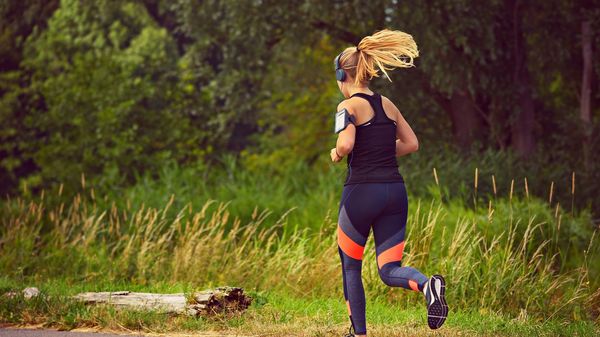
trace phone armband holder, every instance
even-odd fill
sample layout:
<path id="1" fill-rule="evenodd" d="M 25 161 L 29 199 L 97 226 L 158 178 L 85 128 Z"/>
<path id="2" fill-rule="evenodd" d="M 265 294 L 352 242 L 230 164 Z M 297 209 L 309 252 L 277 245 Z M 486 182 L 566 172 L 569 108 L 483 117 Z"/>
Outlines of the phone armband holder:
<path id="1" fill-rule="evenodd" d="M 342 131 L 350 124 L 355 124 L 354 116 L 353 116 L 349 114 L 347 108 L 346 110 L 345 108 L 335 114 L 335 118 L 334 131 L 336 134 L 341 132 Z"/>

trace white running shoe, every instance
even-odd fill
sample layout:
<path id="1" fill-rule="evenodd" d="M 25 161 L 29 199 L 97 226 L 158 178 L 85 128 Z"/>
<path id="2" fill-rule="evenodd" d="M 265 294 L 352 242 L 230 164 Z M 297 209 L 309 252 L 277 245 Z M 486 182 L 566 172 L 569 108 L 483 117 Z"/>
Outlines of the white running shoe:
<path id="1" fill-rule="evenodd" d="M 447 318 L 448 312 L 448 306 L 445 299 L 445 279 L 440 275 L 433 275 L 428 281 L 424 287 L 424 291 L 427 302 L 427 312 L 428 324 L 431 329 L 437 329 L 441 327 Z"/>

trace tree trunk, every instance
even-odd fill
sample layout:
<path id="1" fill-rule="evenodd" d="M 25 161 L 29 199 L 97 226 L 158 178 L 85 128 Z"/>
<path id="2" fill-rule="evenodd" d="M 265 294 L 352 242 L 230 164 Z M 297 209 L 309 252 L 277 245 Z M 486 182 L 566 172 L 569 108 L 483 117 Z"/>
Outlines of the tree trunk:
<path id="1" fill-rule="evenodd" d="M 584 163 L 586 170 L 590 168 L 590 143 L 592 127 L 591 108 L 591 91 L 593 68 L 592 62 L 593 58 L 592 51 L 592 29 L 590 21 L 584 21 L 581 26 L 582 34 L 582 44 L 583 66 L 580 105 L 580 117 L 584 134 L 583 144 L 584 158 Z"/>
<path id="2" fill-rule="evenodd" d="M 512 144 L 517 153 L 524 157 L 530 155 L 535 149 L 534 127 L 535 117 L 535 108 L 530 86 L 529 76 L 525 79 L 523 78 L 518 86 L 518 105 L 516 115 L 517 117 L 511 127 Z"/>
<path id="3" fill-rule="evenodd" d="M 523 157 L 530 155 L 535 149 L 534 127 L 535 117 L 535 107 L 533 98 L 530 75 L 527 67 L 526 48 L 522 25 L 521 4 L 519 0 L 506 0 L 507 11 L 511 14 L 512 19 L 513 37 L 513 44 L 512 49 L 514 69 L 513 74 L 513 82 L 515 86 L 516 102 L 516 108 L 514 114 L 514 118 L 511 118 L 511 142 L 514 149 L 517 153 Z"/>
<path id="4" fill-rule="evenodd" d="M 449 98 L 444 94 L 432 87 L 427 75 L 418 69 L 414 70 L 420 75 L 422 89 L 434 99 L 450 118 L 454 138 L 459 146 L 464 149 L 468 149 L 476 138 L 482 134 L 483 121 L 480 115 L 478 115 L 475 103 L 468 94 L 466 90 L 456 89 Z"/>
<path id="5" fill-rule="evenodd" d="M 470 148 L 473 143 L 478 137 L 480 134 L 482 126 L 482 121 L 476 110 L 475 104 L 464 89 L 455 89 L 450 99 L 450 110 L 448 111 L 450 115 L 452 123 L 453 134 L 458 145 L 465 150 Z"/>

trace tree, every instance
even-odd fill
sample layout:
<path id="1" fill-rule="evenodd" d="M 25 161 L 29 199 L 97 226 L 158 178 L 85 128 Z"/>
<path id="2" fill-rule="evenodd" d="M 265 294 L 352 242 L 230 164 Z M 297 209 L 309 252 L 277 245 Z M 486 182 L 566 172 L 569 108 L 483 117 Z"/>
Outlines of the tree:
<path id="1" fill-rule="evenodd" d="M 16 187 L 19 177 L 27 175 L 36 170 L 35 165 L 29 153 L 25 150 L 27 142 L 33 135 L 25 129 L 24 122 L 29 106 L 27 91 L 28 75 L 20 67 L 24 41 L 35 27 L 43 28 L 47 20 L 58 6 L 58 0 L 40 2 L 31 0 L 21 1 L 12 0 L 0 2 L 0 63 L 0 126 L 0 182 L 0 194 L 4 195 Z"/>
<path id="2" fill-rule="evenodd" d="M 178 146 L 187 146 L 183 138 L 196 139 L 187 133 L 188 124 L 178 108 L 185 90 L 179 84 L 177 59 L 174 44 L 164 29 L 158 27 L 136 2 L 82 2 L 75 0 L 63 0 L 48 23 L 47 30 L 37 30 L 27 39 L 22 66 L 32 75 L 30 89 L 37 104 L 28 111 L 24 127 L 37 133 L 35 138 L 29 141 L 28 149 L 40 172 L 27 178 L 31 184 L 56 182 L 66 183 L 68 188 L 77 185 L 81 172 L 114 183 L 132 180 L 137 172 L 154 169 L 161 166 L 164 160 L 177 158 Z"/>

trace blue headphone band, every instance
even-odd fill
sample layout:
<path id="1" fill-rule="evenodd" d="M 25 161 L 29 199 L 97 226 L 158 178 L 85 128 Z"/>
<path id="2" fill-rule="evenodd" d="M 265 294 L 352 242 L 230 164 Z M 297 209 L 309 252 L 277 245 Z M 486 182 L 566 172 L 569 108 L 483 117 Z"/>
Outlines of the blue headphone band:
<path id="1" fill-rule="evenodd" d="M 343 82 L 346 78 L 346 74 L 344 70 L 341 68 L 340 59 L 343 53 L 343 50 L 341 53 L 337 55 L 334 62 L 335 64 L 336 80 Z"/>

